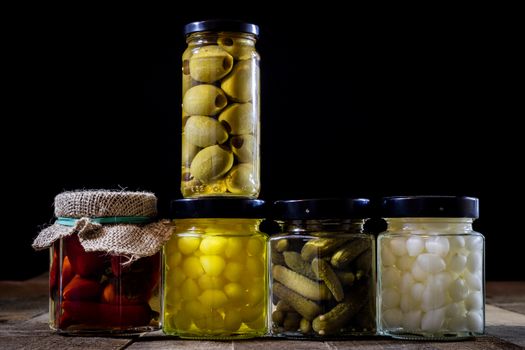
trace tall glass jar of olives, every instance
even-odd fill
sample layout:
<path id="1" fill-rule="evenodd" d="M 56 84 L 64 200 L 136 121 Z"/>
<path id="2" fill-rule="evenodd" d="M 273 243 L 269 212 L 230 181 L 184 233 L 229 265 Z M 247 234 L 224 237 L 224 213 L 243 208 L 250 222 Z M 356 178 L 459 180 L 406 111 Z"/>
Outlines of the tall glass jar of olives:
<path id="1" fill-rule="evenodd" d="M 182 157 L 181 192 L 184 197 L 219 196 L 237 196 L 257 198 L 260 191 L 259 118 L 260 110 L 259 55 L 255 49 L 255 45 L 259 32 L 259 27 L 253 24 L 235 21 L 209 20 L 189 23 L 185 27 L 186 41 L 188 45 L 182 56 Z"/>
<path id="2" fill-rule="evenodd" d="M 383 214 L 388 225 L 387 230 L 378 236 L 378 301 L 379 333 L 403 339 L 417 339 L 452 340 L 484 334 L 485 302 L 484 283 L 484 237 L 472 229 L 472 224 L 479 214 L 477 198 L 469 197 L 437 196 L 412 196 L 408 197 L 388 197 L 383 200 Z"/>
<path id="3" fill-rule="evenodd" d="M 375 303 L 375 241 L 373 236 L 363 232 L 363 226 L 368 214 L 369 199 L 310 199 L 300 200 L 278 201 L 274 203 L 274 217 L 281 225 L 283 233 L 270 237 L 271 272 L 270 279 L 272 287 L 271 334 L 278 337 L 309 338 L 340 337 L 362 335 L 374 335 L 376 330 Z"/>
<path id="4" fill-rule="evenodd" d="M 164 247 L 165 256 L 163 272 L 164 320 L 163 331 L 167 334 L 177 335 L 183 338 L 210 339 L 224 339 L 247 338 L 261 336 L 267 333 L 268 296 L 267 263 L 267 235 L 258 230 L 264 215 L 264 202 L 260 200 L 237 198 L 193 198 L 172 201 L 175 228 L 170 240 Z"/>

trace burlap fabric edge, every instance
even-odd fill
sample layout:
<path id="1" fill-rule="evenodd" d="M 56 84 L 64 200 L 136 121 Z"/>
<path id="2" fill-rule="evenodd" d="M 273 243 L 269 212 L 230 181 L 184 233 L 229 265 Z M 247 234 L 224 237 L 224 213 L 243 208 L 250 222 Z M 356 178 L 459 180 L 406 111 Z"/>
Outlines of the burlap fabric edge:
<path id="1" fill-rule="evenodd" d="M 89 218 L 80 218 L 74 226 L 66 226 L 56 223 L 42 230 L 33 242 L 32 247 L 36 250 L 42 250 L 48 248 L 56 241 L 77 233 L 81 244 L 87 252 L 102 251 L 112 255 L 124 255 L 128 256 L 133 260 L 139 258 L 153 255 L 160 250 L 163 244 L 169 240 L 171 231 L 171 227 L 168 220 L 155 222 L 143 225 L 129 224 L 100 224 L 91 222 Z"/>

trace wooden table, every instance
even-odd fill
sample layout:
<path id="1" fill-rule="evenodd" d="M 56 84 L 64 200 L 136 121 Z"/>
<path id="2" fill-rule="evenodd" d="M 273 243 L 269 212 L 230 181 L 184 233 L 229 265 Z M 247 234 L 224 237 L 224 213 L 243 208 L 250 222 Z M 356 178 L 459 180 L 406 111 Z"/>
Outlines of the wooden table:
<path id="1" fill-rule="evenodd" d="M 99 349 L 204 349 L 208 350 L 237 349 L 262 349 L 266 350 L 287 348 L 292 349 L 420 349 L 525 349 L 525 282 L 487 282 L 487 302 L 486 313 L 487 335 L 469 341 L 453 342 L 426 342 L 402 341 L 379 337 L 365 339 L 341 341 L 306 341 L 271 339 L 262 339 L 235 341 L 191 341 L 165 336 L 160 332 L 134 337 L 90 337 L 62 336 L 52 333 L 48 327 L 48 289 L 47 274 L 22 282 L 0 281 L 0 349 Z"/>

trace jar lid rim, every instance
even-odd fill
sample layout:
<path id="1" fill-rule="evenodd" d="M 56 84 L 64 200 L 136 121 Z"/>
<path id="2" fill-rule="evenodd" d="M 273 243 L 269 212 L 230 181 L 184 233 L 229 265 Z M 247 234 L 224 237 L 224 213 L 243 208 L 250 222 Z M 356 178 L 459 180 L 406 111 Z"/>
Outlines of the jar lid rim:
<path id="1" fill-rule="evenodd" d="M 424 196 L 401 196 L 383 197 L 381 212 L 383 218 L 418 217 L 425 217 L 430 218 L 434 217 L 445 218 L 479 218 L 479 199 L 475 197 L 461 196 L 426 195 Z"/>
<path id="2" fill-rule="evenodd" d="M 242 32 L 255 35 L 257 37 L 260 35 L 259 26 L 255 24 L 241 21 L 239 20 L 212 19 L 210 20 L 197 21 L 189 23 L 184 26 L 184 35 L 187 36 L 195 32 L 210 31 L 238 32 Z"/>

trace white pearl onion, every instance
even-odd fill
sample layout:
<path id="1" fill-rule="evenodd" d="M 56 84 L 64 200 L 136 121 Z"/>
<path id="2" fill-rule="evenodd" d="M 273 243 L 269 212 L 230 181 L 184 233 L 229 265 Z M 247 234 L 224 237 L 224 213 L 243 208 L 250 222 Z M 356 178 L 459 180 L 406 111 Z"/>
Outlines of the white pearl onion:
<path id="1" fill-rule="evenodd" d="M 415 282 L 415 281 L 411 273 L 407 272 L 405 272 L 402 277 L 401 279 L 401 283 L 400 288 L 401 292 L 405 293 L 409 293 L 411 289 Z"/>
<path id="2" fill-rule="evenodd" d="M 468 287 L 473 290 L 479 291 L 482 289 L 481 272 L 474 274 L 467 271 L 465 271 L 464 276 L 466 282 Z"/>
<path id="3" fill-rule="evenodd" d="M 403 256 L 398 258 L 396 262 L 396 265 L 400 270 L 405 271 L 411 271 L 413 263 L 414 263 L 415 260 L 416 259 L 407 255 L 405 255 Z"/>
<path id="4" fill-rule="evenodd" d="M 382 274 L 381 279 L 382 285 L 385 287 L 390 287 L 397 286 L 400 281 L 401 277 L 401 273 L 397 268 L 393 267 L 388 267 L 386 268 L 385 268 Z"/>
<path id="5" fill-rule="evenodd" d="M 473 252 L 468 256 L 467 260 L 466 265 L 469 271 L 473 273 L 478 271 L 481 267 L 482 263 L 482 258 L 481 253 L 477 252 Z"/>
<path id="6" fill-rule="evenodd" d="M 448 269 L 459 274 L 463 271 L 466 265 L 467 261 L 467 257 L 461 254 L 457 253 L 455 253 L 449 260 L 448 265 Z"/>
<path id="7" fill-rule="evenodd" d="M 420 310 L 413 310 L 415 311 L 410 311 L 403 314 L 403 318 L 402 325 L 405 330 L 416 330 L 420 328 L 422 313 Z"/>
<path id="8" fill-rule="evenodd" d="M 421 321 L 421 330 L 429 332 L 435 332 L 441 329 L 445 319 L 445 312 L 443 308 L 440 309 L 432 310 L 425 313 L 424 314 Z"/>
<path id="9" fill-rule="evenodd" d="M 445 257 L 448 253 L 450 248 L 448 239 L 445 237 L 431 237 L 426 240 L 425 245 L 426 250 L 430 253 L 438 255 L 442 257 Z"/>
<path id="10" fill-rule="evenodd" d="M 459 332 L 460 331 L 466 331 L 467 329 L 467 320 L 465 316 L 456 316 L 458 317 L 453 317 L 447 320 L 447 322 L 446 327 L 451 331 Z"/>
<path id="11" fill-rule="evenodd" d="M 467 237 L 465 244 L 465 245 L 467 249 L 468 250 L 472 252 L 476 251 L 481 251 L 483 246 L 483 238 L 480 236 L 474 236 L 470 237 Z"/>
<path id="12" fill-rule="evenodd" d="M 465 306 L 467 310 L 472 311 L 481 310 L 483 305 L 483 300 L 482 293 L 478 291 L 476 292 L 472 292 L 466 297 L 465 302 Z"/>
<path id="13" fill-rule="evenodd" d="M 440 308 L 444 306 L 446 302 L 446 296 L 445 291 L 441 288 L 439 284 L 435 283 L 429 283 L 425 288 L 422 294 L 421 303 L 421 309 L 424 311 L 428 311 Z"/>
<path id="14" fill-rule="evenodd" d="M 396 290 L 392 288 L 387 288 L 382 291 L 381 299 L 382 301 L 382 305 L 384 309 L 389 309 L 398 307 L 400 302 L 400 297 L 401 299 L 400 293 Z"/>
<path id="15" fill-rule="evenodd" d="M 420 283 L 417 283 L 413 285 L 411 291 L 411 295 L 414 301 L 419 302 L 421 301 L 423 292 L 425 290 L 425 286 L 424 285 Z"/>
<path id="16" fill-rule="evenodd" d="M 453 251 L 458 251 L 464 247 L 465 245 L 465 239 L 461 236 L 451 236 L 453 237 L 449 237 L 450 250 Z"/>
<path id="17" fill-rule="evenodd" d="M 418 237 L 411 237 L 407 239 L 406 246 L 407 251 L 409 256 L 414 257 L 418 255 L 423 252 L 424 248 L 424 242 L 422 238 Z"/>
<path id="18" fill-rule="evenodd" d="M 456 302 L 464 300 L 468 293 L 468 288 L 464 280 L 460 278 L 459 278 L 452 282 L 452 283 L 448 289 L 449 294 L 452 300 Z"/>
<path id="19" fill-rule="evenodd" d="M 418 265 L 426 272 L 433 274 L 443 271 L 445 269 L 446 265 L 443 259 L 439 255 L 435 254 L 426 253 L 418 256 L 416 260 Z"/>
<path id="20" fill-rule="evenodd" d="M 391 239 L 390 244 L 393 254 L 400 257 L 406 255 L 407 251 L 406 246 L 406 239 L 401 237 L 398 237 Z"/>
<path id="21" fill-rule="evenodd" d="M 382 319 L 383 323 L 386 328 L 396 328 L 401 326 L 403 318 L 403 314 L 400 309 L 394 308 L 396 309 L 391 309 L 385 310 L 382 314 Z"/>
<path id="22" fill-rule="evenodd" d="M 481 313 L 474 311 L 469 311 L 467 314 L 467 321 L 468 329 L 471 331 L 481 333 L 483 332 L 483 318 L 481 314 Z"/>
<path id="23" fill-rule="evenodd" d="M 463 302 L 456 302 L 458 303 L 453 303 L 449 304 L 446 308 L 446 316 L 452 318 L 465 318 L 466 310 Z"/>

